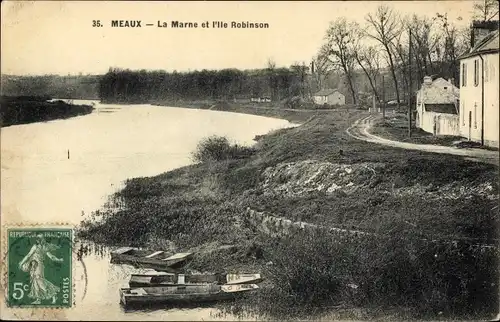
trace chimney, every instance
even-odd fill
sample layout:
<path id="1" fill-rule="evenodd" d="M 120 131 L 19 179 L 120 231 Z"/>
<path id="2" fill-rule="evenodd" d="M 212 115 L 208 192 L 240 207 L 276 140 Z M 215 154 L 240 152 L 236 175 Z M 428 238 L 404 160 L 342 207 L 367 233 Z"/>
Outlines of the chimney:
<path id="1" fill-rule="evenodd" d="M 430 76 L 425 76 L 423 82 L 426 85 L 431 85 L 432 83 L 432 77 Z"/>
<path id="2" fill-rule="evenodd" d="M 497 20 L 493 21 L 473 21 L 471 28 L 471 48 L 475 47 L 478 43 L 482 40 L 490 33 L 494 31 L 499 29 L 499 22 L 500 21 Z"/>

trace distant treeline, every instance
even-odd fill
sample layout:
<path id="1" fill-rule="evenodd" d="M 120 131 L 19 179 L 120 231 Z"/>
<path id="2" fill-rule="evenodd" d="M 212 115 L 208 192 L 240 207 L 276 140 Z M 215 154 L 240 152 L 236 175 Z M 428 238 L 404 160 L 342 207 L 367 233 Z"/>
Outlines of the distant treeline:
<path id="1" fill-rule="evenodd" d="M 88 99 L 99 99 L 98 88 L 100 75 L 61 76 L 57 75 L 31 76 L 18 76 L 2 75 L 1 82 L 1 87 L 2 95 L 13 96 L 49 96 L 55 98 Z"/>
<path id="2" fill-rule="evenodd" d="M 59 119 L 63 119 L 79 115 L 90 114 L 94 108 L 92 106 L 82 105 L 74 105 L 68 104 L 62 101 L 48 102 L 51 97 L 43 96 L 1 96 L 0 101 L 1 105 L 0 114 L 0 125 L 3 127 L 11 125 L 22 124 Z"/>
<path id="3" fill-rule="evenodd" d="M 170 100 L 183 99 L 226 99 L 260 97 L 267 97 L 273 100 L 280 100 L 287 97 L 301 95 L 308 89 L 307 80 L 298 68 L 272 68 L 259 70 L 245 71 L 235 69 L 209 70 L 196 71 L 183 73 L 160 71 L 135 71 L 120 69 L 112 69 L 100 79 L 99 91 L 101 102 L 110 103 L 135 103 L 166 99 Z"/>

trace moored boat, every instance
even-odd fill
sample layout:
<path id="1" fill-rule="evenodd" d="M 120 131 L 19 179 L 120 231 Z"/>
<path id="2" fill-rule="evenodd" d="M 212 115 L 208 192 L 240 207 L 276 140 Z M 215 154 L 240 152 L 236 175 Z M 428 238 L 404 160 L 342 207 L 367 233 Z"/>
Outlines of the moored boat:
<path id="1" fill-rule="evenodd" d="M 120 301 L 124 306 L 141 305 L 168 304 L 174 305 L 221 301 L 233 299 L 238 296 L 258 289 L 257 284 L 225 285 L 206 284 L 204 285 L 185 285 L 157 287 L 127 288 L 120 289 Z"/>
<path id="2" fill-rule="evenodd" d="M 178 253 L 174 254 L 163 251 L 142 250 L 137 248 L 129 247 L 123 247 L 111 252 L 111 262 L 119 264 L 129 264 L 138 267 L 151 268 L 159 271 L 174 272 L 188 260 L 193 257 L 193 253 Z"/>
<path id="3" fill-rule="evenodd" d="M 179 274 L 165 273 L 161 274 L 155 273 L 148 274 L 131 274 L 129 282 L 129 287 L 143 287 L 166 286 L 171 286 L 189 284 L 223 284 L 225 281 L 225 276 L 218 274 Z"/>
<path id="4" fill-rule="evenodd" d="M 243 284 L 252 284 L 262 282 L 261 274 L 183 274 L 153 273 L 147 274 L 131 274 L 129 282 L 129 287 L 160 286 L 170 286 L 188 284 L 226 284 L 230 285 Z"/>

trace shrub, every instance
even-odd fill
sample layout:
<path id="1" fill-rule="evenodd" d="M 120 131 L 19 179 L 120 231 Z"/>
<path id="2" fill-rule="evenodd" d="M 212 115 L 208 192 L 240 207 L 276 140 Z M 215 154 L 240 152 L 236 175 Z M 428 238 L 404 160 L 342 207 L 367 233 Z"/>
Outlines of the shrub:
<path id="1" fill-rule="evenodd" d="M 496 250 L 486 250 L 465 244 L 437 243 L 423 240 L 415 233 L 398 227 L 388 232 L 388 236 L 363 238 L 316 233 L 306 234 L 301 232 L 272 244 L 268 242 L 264 250 L 265 260 L 272 263 L 263 273 L 270 286 L 262 288 L 255 297 L 242 300 L 230 308 L 226 308 L 226 312 L 243 315 L 247 314 L 275 319 L 317 317 L 339 305 L 345 308 L 366 307 L 386 309 L 400 308 L 413 318 L 429 318 L 442 314 L 443 317 L 483 318 L 494 313 L 498 303 L 497 285 L 498 277 L 498 255 Z"/>
<path id="2" fill-rule="evenodd" d="M 229 141 L 226 137 L 216 136 L 212 136 L 203 139 L 198 143 L 196 150 L 192 153 L 192 157 L 193 161 L 198 163 L 214 161 L 221 161 L 235 159 L 240 159 L 245 158 L 251 155 L 255 152 L 253 148 L 246 147 L 235 144 L 231 145 Z"/>

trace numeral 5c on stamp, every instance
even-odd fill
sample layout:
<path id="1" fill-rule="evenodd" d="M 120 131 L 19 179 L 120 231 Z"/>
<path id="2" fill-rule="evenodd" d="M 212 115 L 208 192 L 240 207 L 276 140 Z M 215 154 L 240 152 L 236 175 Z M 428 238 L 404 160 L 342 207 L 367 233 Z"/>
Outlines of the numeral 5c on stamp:
<path id="1" fill-rule="evenodd" d="M 14 307 L 71 307 L 73 302 L 72 263 L 72 229 L 50 228 L 45 229 L 35 228 L 17 228 L 8 230 L 8 278 L 8 296 L 7 301 L 9 306 Z"/>

